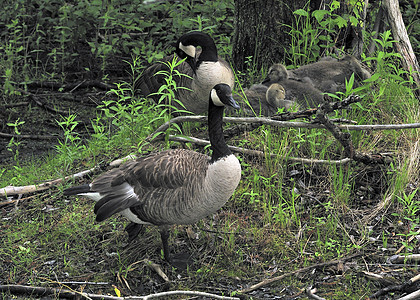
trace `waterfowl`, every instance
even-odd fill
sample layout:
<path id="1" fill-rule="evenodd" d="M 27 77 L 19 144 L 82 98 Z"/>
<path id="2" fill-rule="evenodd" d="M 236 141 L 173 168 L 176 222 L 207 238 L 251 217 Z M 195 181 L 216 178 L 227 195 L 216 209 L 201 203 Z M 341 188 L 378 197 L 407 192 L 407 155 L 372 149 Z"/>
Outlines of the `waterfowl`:
<path id="1" fill-rule="evenodd" d="M 332 58 L 326 59 L 324 58 L 317 62 L 302 66 L 296 69 L 289 70 L 288 75 L 290 79 L 301 79 L 306 78 L 310 80 L 315 88 L 319 89 L 322 92 L 334 93 L 339 91 L 344 93 L 345 89 L 345 82 L 348 81 L 353 73 L 355 74 L 355 86 L 357 86 L 364 80 L 371 76 L 367 70 L 363 68 L 360 62 L 354 57 L 350 55 L 346 55 L 345 57 L 339 60 L 333 59 Z"/>
<path id="2" fill-rule="evenodd" d="M 277 110 L 280 108 L 284 108 L 285 110 L 289 110 L 296 104 L 294 101 L 288 100 L 285 99 L 286 95 L 286 92 L 283 86 L 277 83 L 272 83 L 268 88 L 266 92 L 266 100 L 269 105 Z"/>
<path id="3" fill-rule="evenodd" d="M 186 110 L 198 114 L 205 112 L 208 106 L 207 99 L 210 91 L 217 83 L 224 83 L 228 85 L 233 89 L 234 85 L 234 74 L 228 63 L 218 55 L 217 48 L 213 40 L 208 34 L 198 31 L 194 31 L 185 34 L 180 37 L 176 43 L 175 48 L 175 52 L 178 58 L 186 60 L 178 65 L 175 69 L 180 73 L 188 76 L 184 76 L 173 74 L 178 87 L 184 87 L 177 90 L 175 94 L 175 98 L 180 101 L 182 105 L 176 102 L 172 103 L 177 109 Z M 152 65 L 145 70 L 136 84 L 136 86 L 144 97 L 150 96 L 155 102 L 159 101 L 160 95 L 156 94 L 162 85 L 166 84 L 165 77 L 161 71 L 169 71 L 167 64 L 160 62 Z M 174 59 L 175 53 L 163 60 L 166 62 L 170 62 Z"/>
<path id="4" fill-rule="evenodd" d="M 310 108 L 315 107 L 323 102 L 323 97 L 322 92 L 314 87 L 309 79 L 306 78 L 298 79 L 289 78 L 289 74 L 284 65 L 280 64 L 275 64 L 269 68 L 267 77 L 262 83 L 268 87 L 275 83 L 279 84 L 284 88 L 285 92 L 285 98 L 290 104 L 297 103 L 301 107 L 306 108 Z"/>
<path id="5" fill-rule="evenodd" d="M 191 150 L 181 149 L 173 149 L 151 154 L 133 161 L 127 162 L 119 168 L 111 170 L 97 178 L 90 184 L 74 187 L 64 190 L 64 195 L 82 195 L 97 201 L 94 208 L 97 221 L 102 221 L 119 212 L 132 222 L 127 227 L 130 241 L 136 237 L 142 224 L 159 226 L 165 260 L 170 261 L 170 253 L 168 243 L 168 226 L 175 224 L 192 224 L 205 217 L 212 214 L 222 207 L 232 195 L 238 184 L 241 176 L 241 167 L 238 160 L 229 149 L 223 137 L 222 118 L 225 105 L 235 108 L 240 108 L 232 97 L 231 88 L 226 84 L 217 84 L 209 93 L 208 100 L 208 130 L 212 151 L 211 157 Z"/>
<path id="6" fill-rule="evenodd" d="M 248 89 L 242 90 L 244 91 L 235 95 L 235 100 L 241 105 L 242 111 L 243 116 L 271 116 L 277 113 L 279 108 L 289 109 L 293 106 L 294 102 L 285 99 L 285 89 L 279 83 L 274 83 L 268 87 L 262 84 L 254 84 Z M 234 113 L 229 110 L 229 112 Z"/>

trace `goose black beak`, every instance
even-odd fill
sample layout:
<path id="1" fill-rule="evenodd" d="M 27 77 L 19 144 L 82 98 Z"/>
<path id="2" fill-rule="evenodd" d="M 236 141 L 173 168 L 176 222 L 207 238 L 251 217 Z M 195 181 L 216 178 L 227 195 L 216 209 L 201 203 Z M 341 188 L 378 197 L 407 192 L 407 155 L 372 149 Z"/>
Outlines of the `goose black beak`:
<path id="1" fill-rule="evenodd" d="M 237 103 L 232 96 L 233 95 L 228 96 L 228 104 L 226 104 L 234 108 L 235 109 L 240 109 L 240 107 Z"/>
<path id="2" fill-rule="evenodd" d="M 196 59 L 193 57 L 188 56 L 186 60 L 187 63 L 189 64 L 193 71 L 196 76 L 196 70 L 197 66 Z"/>

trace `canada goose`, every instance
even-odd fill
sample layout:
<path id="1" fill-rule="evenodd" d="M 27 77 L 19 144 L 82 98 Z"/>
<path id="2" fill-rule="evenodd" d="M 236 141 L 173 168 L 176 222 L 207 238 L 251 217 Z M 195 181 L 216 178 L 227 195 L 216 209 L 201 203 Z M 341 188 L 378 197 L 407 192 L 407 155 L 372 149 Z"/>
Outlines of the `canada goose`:
<path id="1" fill-rule="evenodd" d="M 323 96 L 321 92 L 313 86 L 310 80 L 305 78 L 301 79 L 296 79 L 290 78 L 286 69 L 284 65 L 280 64 L 275 64 L 269 68 L 267 77 L 262 83 L 268 87 L 274 83 L 280 84 L 284 89 L 286 93 L 285 98 L 290 104 L 297 103 L 300 107 L 309 108 L 315 107 L 319 104 L 323 103 Z"/>
<path id="2" fill-rule="evenodd" d="M 277 83 L 272 83 L 268 88 L 266 92 L 266 100 L 269 105 L 277 110 L 279 109 L 277 108 L 283 108 L 286 110 L 290 110 L 296 103 L 293 101 L 289 100 L 285 100 L 286 92 L 283 86 Z"/>
<path id="3" fill-rule="evenodd" d="M 339 60 L 331 59 L 322 59 L 317 62 L 302 66 L 296 69 L 289 70 L 288 73 L 290 79 L 301 79 L 305 78 L 310 79 L 314 86 L 316 88 L 323 92 L 335 93 L 336 91 L 345 92 L 345 82 L 348 81 L 353 73 L 355 74 L 355 86 L 358 86 L 360 82 L 371 77 L 370 73 L 362 67 L 359 61 L 351 55 L 348 55 Z"/>
<path id="4" fill-rule="evenodd" d="M 208 106 L 207 99 L 210 91 L 217 83 L 224 83 L 229 85 L 233 90 L 234 84 L 234 74 L 229 64 L 218 55 L 216 46 L 212 38 L 206 33 L 197 31 L 193 31 L 183 35 L 177 40 L 175 52 L 180 59 L 187 59 L 176 67 L 177 71 L 188 76 L 179 76 L 173 75 L 178 87 L 184 87 L 176 90 L 175 97 L 186 107 L 184 108 L 177 103 L 171 103 L 178 108 L 182 110 L 185 109 L 196 114 L 202 113 L 206 111 Z M 136 87 L 141 90 L 141 94 L 145 97 L 158 92 L 160 87 L 166 83 L 165 78 L 161 71 L 169 71 L 168 66 L 164 63 L 160 62 L 154 64 L 146 69 L 136 84 Z M 150 96 L 155 102 L 159 101 L 160 95 L 155 94 Z M 164 59 L 164 61 L 169 62 L 173 60 L 175 54 Z M 201 46 L 201 50 L 196 48 Z"/>
<path id="5" fill-rule="evenodd" d="M 234 98 L 241 106 L 243 114 L 246 116 L 265 116 L 269 117 L 277 113 L 279 108 L 284 108 L 287 110 L 291 108 L 295 103 L 295 102 L 289 100 L 285 100 L 285 91 L 284 87 L 277 83 L 273 83 L 268 87 L 263 84 L 254 84 L 248 89 L 246 89 L 241 93 L 235 95 Z M 232 111 L 228 109 L 228 112 L 233 113 Z"/>
<path id="6" fill-rule="evenodd" d="M 102 221 L 116 213 L 120 213 L 134 223 L 127 225 L 130 240 L 136 237 L 142 224 L 159 225 L 165 259 L 170 263 L 170 255 L 168 243 L 168 226 L 175 224 L 191 224 L 215 212 L 224 205 L 231 196 L 238 185 L 241 175 L 241 167 L 237 158 L 232 154 L 225 141 L 223 135 L 222 121 L 224 105 L 231 106 L 235 108 L 240 108 L 232 97 L 231 88 L 226 84 L 218 84 L 209 92 L 208 111 L 208 129 L 211 146 L 213 152 L 211 157 L 191 150 L 181 149 L 175 149 L 158 152 L 125 164 L 102 175 L 89 184 L 75 187 L 64 190 L 65 195 L 81 195 L 86 196 L 97 201 L 94 208 L 97 221 Z"/>

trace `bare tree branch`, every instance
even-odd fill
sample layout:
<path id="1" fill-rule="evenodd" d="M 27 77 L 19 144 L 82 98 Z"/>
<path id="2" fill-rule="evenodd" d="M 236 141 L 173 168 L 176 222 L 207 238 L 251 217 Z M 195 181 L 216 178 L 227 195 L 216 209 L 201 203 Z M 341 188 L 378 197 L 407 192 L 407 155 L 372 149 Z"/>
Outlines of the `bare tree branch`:
<path id="1" fill-rule="evenodd" d="M 17 285 L 0 285 L 0 292 L 9 292 L 13 294 L 22 294 L 31 295 L 35 294 L 44 296 L 47 295 L 54 295 L 55 297 L 62 298 L 76 299 L 81 296 L 87 299 L 91 299 L 116 300 L 145 300 L 162 298 L 166 298 L 170 296 L 180 295 L 208 297 L 212 299 L 225 300 L 237 300 L 241 299 L 236 297 L 220 296 L 220 295 L 203 292 L 195 291 L 171 291 L 152 294 L 144 296 L 135 296 L 119 297 L 103 295 L 74 291 L 67 289 L 58 288 L 40 287 Z"/>
<path id="2" fill-rule="evenodd" d="M 279 276 L 267 279 L 257 284 L 251 286 L 251 287 L 243 289 L 238 291 L 240 293 L 248 293 L 255 290 L 272 283 L 277 281 L 282 280 L 282 279 L 295 274 L 307 271 L 317 268 L 321 268 L 332 265 L 349 260 L 362 255 L 361 253 L 358 253 L 345 257 L 335 260 L 332 260 L 328 262 L 317 264 L 299 269 Z"/>
<path id="3" fill-rule="evenodd" d="M 16 134 L 12 134 L 0 132 L 0 138 L 6 138 L 27 139 L 42 140 L 57 139 L 58 137 L 59 136 L 45 135 L 29 135 L 19 134 L 21 135 Z"/>

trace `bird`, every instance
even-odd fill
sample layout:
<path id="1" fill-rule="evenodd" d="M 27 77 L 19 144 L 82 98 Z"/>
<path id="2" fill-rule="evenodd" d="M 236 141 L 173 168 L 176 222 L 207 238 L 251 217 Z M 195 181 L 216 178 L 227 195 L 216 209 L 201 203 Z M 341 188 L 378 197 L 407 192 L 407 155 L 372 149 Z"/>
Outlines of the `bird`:
<path id="1" fill-rule="evenodd" d="M 274 64 L 269 68 L 266 79 L 261 83 L 268 87 L 275 83 L 279 84 L 284 88 L 285 92 L 285 99 L 288 103 L 292 104 L 296 103 L 299 108 L 311 108 L 315 107 L 319 104 L 323 103 L 323 96 L 322 92 L 314 87 L 309 79 L 304 78 L 300 79 L 289 78 L 289 74 L 284 65 L 280 64 Z"/>
<path id="2" fill-rule="evenodd" d="M 64 190 L 64 195 L 82 195 L 97 201 L 94 207 L 97 222 L 102 221 L 119 212 L 132 222 L 126 227 L 130 242 L 138 235 L 143 225 L 154 225 L 159 227 L 162 243 L 164 257 L 166 261 L 171 262 L 170 252 L 168 243 L 169 231 L 169 226 L 176 224 L 192 224 L 205 217 L 214 213 L 224 205 L 232 195 L 239 183 L 241 176 L 241 167 L 239 161 L 231 151 L 224 140 L 222 122 L 224 106 L 230 106 L 238 110 L 239 106 L 232 97 L 232 92 L 230 86 L 226 84 L 216 84 L 209 93 L 208 100 L 208 131 L 212 152 L 211 156 L 185 149 L 172 149 L 151 154 L 133 161 L 128 162 L 116 169 L 111 170 L 98 177 L 89 184 L 69 188 Z"/>
<path id="3" fill-rule="evenodd" d="M 279 108 L 284 108 L 285 110 L 289 110 L 295 105 L 297 105 L 296 102 L 290 100 L 286 100 L 285 98 L 286 96 L 286 92 L 283 86 L 278 83 L 272 83 L 268 88 L 266 92 L 266 100 L 269 105 L 274 108 L 278 111 Z"/>
<path id="4" fill-rule="evenodd" d="M 176 101 L 172 103 L 178 111 L 184 112 L 187 111 L 197 114 L 206 112 L 207 108 L 207 99 L 210 91 L 217 83 L 224 83 L 229 85 L 233 91 L 234 85 L 234 75 L 229 63 L 219 56 L 214 40 L 206 33 L 199 31 L 192 31 L 181 36 L 175 44 L 176 49 L 174 54 L 166 58 L 161 62 L 156 63 L 145 69 L 135 85 L 137 89 L 143 97 L 151 97 L 154 101 L 158 103 L 160 98 L 159 89 L 166 84 L 166 77 L 164 73 L 169 71 L 168 62 L 172 62 L 175 56 L 185 60 L 177 66 L 173 77 L 176 82 L 177 87 L 183 87 L 175 90 L 175 97 L 180 103 Z"/>
<path id="5" fill-rule="evenodd" d="M 341 92 L 345 92 L 346 88 L 346 80 L 348 81 L 353 73 L 355 74 L 355 88 L 364 80 L 371 77 L 370 73 L 362 67 L 361 63 L 352 55 L 347 55 L 339 60 L 331 58 L 324 58 L 317 62 L 302 66 L 296 69 L 288 70 L 288 78 L 298 80 L 304 78 L 312 83 L 314 87 L 318 89 L 322 92 L 330 93 Z"/>

